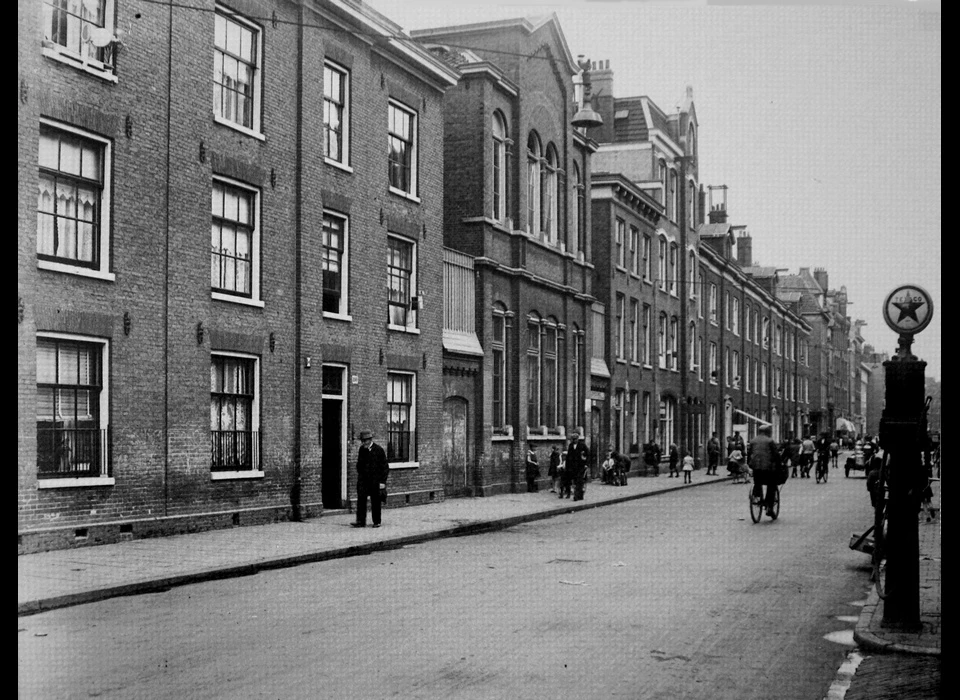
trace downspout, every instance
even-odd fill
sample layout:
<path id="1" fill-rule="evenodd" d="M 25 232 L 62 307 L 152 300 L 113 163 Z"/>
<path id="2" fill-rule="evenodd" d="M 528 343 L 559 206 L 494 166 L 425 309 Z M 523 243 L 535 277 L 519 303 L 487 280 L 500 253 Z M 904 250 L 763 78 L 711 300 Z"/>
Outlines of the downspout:
<path id="1" fill-rule="evenodd" d="M 302 188 L 303 136 L 303 113 L 304 15 L 303 0 L 298 5 L 298 14 L 296 100 L 297 126 L 296 137 L 295 188 L 295 281 L 294 304 L 295 321 L 294 348 L 294 418 L 293 453 L 293 481 L 291 491 L 291 520 L 301 522 L 302 466 L 302 336 L 302 264 L 301 260 L 302 246 Z"/>
<path id="2" fill-rule="evenodd" d="M 163 420 L 163 516 L 167 517 L 169 509 L 169 472 L 170 436 L 169 432 L 170 362 L 170 316 L 169 301 L 171 245 L 170 227 L 172 154 L 171 143 L 171 128 L 172 72 L 173 58 L 172 54 L 173 28 L 173 2 L 168 6 L 168 53 L 166 115 L 166 149 L 165 222 L 164 278 L 162 304 L 164 320 L 163 333 L 164 363 Z"/>

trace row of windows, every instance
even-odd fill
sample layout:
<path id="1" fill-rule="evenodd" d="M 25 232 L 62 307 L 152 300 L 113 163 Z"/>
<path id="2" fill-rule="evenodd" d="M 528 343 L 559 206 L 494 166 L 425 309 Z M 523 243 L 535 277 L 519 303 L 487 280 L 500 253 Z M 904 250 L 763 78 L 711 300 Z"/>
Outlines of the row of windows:
<path id="1" fill-rule="evenodd" d="M 262 62 L 264 33 L 259 25 L 218 4 L 215 11 L 213 45 L 213 114 L 216 121 L 262 139 Z M 66 3 L 61 0 L 43 0 L 44 49 L 47 54 L 112 78 L 114 0 L 88 0 Z M 418 114 L 413 108 L 391 99 L 388 104 L 386 127 L 387 176 L 390 190 L 409 198 L 417 197 L 418 133 Z M 351 103 L 350 70 L 336 63 L 325 60 L 323 68 L 323 117 L 324 155 L 327 162 L 350 170 Z"/>
<path id="2" fill-rule="evenodd" d="M 67 335 L 51 334 L 37 337 L 37 466 L 39 479 L 104 479 L 113 476 L 110 465 L 109 376 L 109 344 L 106 340 Z M 260 428 L 261 405 L 259 357 L 239 353 L 211 352 L 210 377 L 210 468 L 213 474 L 234 473 L 262 475 Z M 395 464 L 415 463 L 417 456 L 416 421 L 416 373 L 388 371 L 386 389 L 388 461 Z M 331 371 L 343 373 L 344 369 L 325 365 L 323 369 L 325 393 L 333 384 L 326 379 Z"/>
<path id="3" fill-rule="evenodd" d="M 108 277 L 109 273 L 108 218 L 110 209 L 108 181 L 104 174 L 109 164 L 109 143 L 67 126 L 45 121 L 40 126 L 37 220 L 37 253 L 40 266 L 47 269 Z M 213 297 L 222 300 L 260 303 L 260 282 L 261 226 L 259 220 L 259 189 L 226 178 L 214 177 L 211 190 L 211 247 L 210 284 Z M 322 227 L 322 308 L 326 314 L 348 317 L 349 259 L 349 218 L 334 212 L 324 212 Z M 416 241 L 390 234 L 387 246 L 388 323 L 392 328 L 413 329 L 417 327 L 417 246 Z"/>

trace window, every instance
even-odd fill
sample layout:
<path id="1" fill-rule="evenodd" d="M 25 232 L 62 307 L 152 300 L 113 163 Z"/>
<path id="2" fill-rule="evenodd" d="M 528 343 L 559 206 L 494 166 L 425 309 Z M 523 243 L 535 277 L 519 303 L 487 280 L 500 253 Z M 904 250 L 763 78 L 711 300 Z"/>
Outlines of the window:
<path id="1" fill-rule="evenodd" d="M 390 190 L 415 198 L 417 191 L 417 132 L 416 113 L 392 101 L 388 105 L 388 173 Z"/>
<path id="2" fill-rule="evenodd" d="M 628 413 L 628 424 L 629 430 L 627 443 L 627 450 L 628 454 L 635 454 L 639 452 L 639 430 L 638 397 L 639 392 L 634 390 L 630 392 L 629 396 Z"/>
<path id="3" fill-rule="evenodd" d="M 782 398 L 782 372 L 780 368 L 776 368 L 774 371 L 774 396 L 778 398 Z"/>
<path id="4" fill-rule="evenodd" d="M 323 81 L 323 106 L 325 158 L 330 162 L 346 166 L 349 165 L 350 127 L 350 75 L 347 69 L 326 60 L 324 64 Z"/>
<path id="5" fill-rule="evenodd" d="M 760 369 L 761 373 L 760 378 L 760 391 L 763 396 L 767 396 L 767 363 L 762 361 Z"/>
<path id="6" fill-rule="evenodd" d="M 624 220 L 617 218 L 615 228 L 615 243 L 616 265 L 621 268 L 625 268 L 625 241 L 626 225 Z"/>
<path id="7" fill-rule="evenodd" d="M 651 365 L 651 350 L 652 341 L 651 337 L 652 331 L 652 310 L 650 305 L 644 303 L 643 308 L 642 334 L 643 332 L 642 351 L 642 362 L 648 366 Z"/>
<path id="8" fill-rule="evenodd" d="M 625 359 L 625 295 L 617 293 L 616 298 L 616 307 L 615 311 L 616 315 L 614 331 L 614 344 L 617 359 L 621 360 Z"/>
<path id="9" fill-rule="evenodd" d="M 254 132 L 259 132 L 260 128 L 260 53 L 261 32 L 258 27 L 223 7 L 217 5 L 215 17 L 215 53 L 213 106 L 215 118 L 219 121 Z"/>
<path id="10" fill-rule="evenodd" d="M 260 471 L 259 401 L 258 396 L 258 359 L 251 356 L 224 353 L 211 355 L 211 468 L 213 472 L 241 472 Z"/>
<path id="11" fill-rule="evenodd" d="M 213 182 L 212 193 L 211 258 L 211 286 L 215 297 L 227 300 L 256 299 L 258 295 L 259 272 L 258 268 L 259 238 L 257 219 L 257 192 L 219 178 Z"/>
<path id="12" fill-rule="evenodd" d="M 745 303 L 744 310 L 744 320 L 745 338 L 748 342 L 752 340 L 753 334 L 751 307 L 750 303 Z"/>
<path id="13" fill-rule="evenodd" d="M 678 371 L 679 363 L 679 354 L 678 350 L 679 344 L 679 320 L 676 316 L 670 318 L 669 357 L 669 366 L 671 370 Z"/>
<path id="14" fill-rule="evenodd" d="M 759 307 L 754 307 L 752 314 L 753 337 L 754 345 L 759 344 L 760 340 Z"/>
<path id="15" fill-rule="evenodd" d="M 629 359 L 634 363 L 639 362 L 640 340 L 639 336 L 640 326 L 640 302 L 636 299 L 631 299 L 630 318 L 630 344 Z"/>
<path id="16" fill-rule="evenodd" d="M 677 426 L 676 418 L 677 412 L 677 405 L 676 398 L 669 396 L 664 396 L 662 402 L 664 410 L 663 435 L 663 445 L 667 445 L 671 442 L 677 442 L 677 434 L 676 430 Z"/>
<path id="17" fill-rule="evenodd" d="M 559 227 L 558 214 L 559 210 L 558 199 L 558 160 L 556 151 L 552 144 L 548 147 L 545 167 L 542 172 L 543 177 L 542 192 L 542 218 L 544 237 L 546 241 L 553 244 L 557 243 Z"/>
<path id="18" fill-rule="evenodd" d="M 43 7 L 44 48 L 57 58 L 62 58 L 97 71 L 113 72 L 114 42 L 113 32 L 114 0 L 85 0 L 81 2 L 66 3 L 61 0 L 45 0 Z"/>
<path id="19" fill-rule="evenodd" d="M 739 351 L 734 350 L 732 354 L 732 366 L 731 370 L 733 375 L 733 386 L 738 389 L 741 387 L 740 362 L 740 355 Z"/>
<path id="20" fill-rule="evenodd" d="M 669 269 L 668 288 L 671 295 L 677 296 L 678 280 L 678 247 L 675 243 L 671 243 L 669 250 Z"/>
<path id="21" fill-rule="evenodd" d="M 507 132 L 504 117 L 499 113 L 494 113 L 492 123 L 492 217 L 495 221 L 502 222 L 506 216 L 506 175 L 507 171 L 506 158 L 506 144 Z"/>
<path id="22" fill-rule="evenodd" d="M 698 371 L 697 352 L 697 342 L 696 325 L 693 321 L 688 324 L 688 352 L 689 370 L 694 371 Z"/>
<path id="23" fill-rule="evenodd" d="M 732 328 L 732 301 L 731 296 L 728 290 L 725 294 L 725 305 L 726 309 L 725 326 L 728 331 Z"/>
<path id="24" fill-rule="evenodd" d="M 697 284 L 697 314 L 700 319 L 704 318 L 704 278 L 703 273 L 698 273 Z"/>
<path id="25" fill-rule="evenodd" d="M 574 208 L 574 217 L 573 221 L 574 229 L 574 239 L 576 242 L 578 252 L 585 254 L 586 244 L 585 236 L 586 234 L 583 218 L 585 213 L 585 187 L 583 183 L 580 167 L 578 163 L 574 162 L 573 166 Z"/>
<path id="26" fill-rule="evenodd" d="M 718 348 L 716 342 L 709 342 L 709 359 L 710 381 L 711 384 L 716 384 L 718 379 Z"/>
<path id="27" fill-rule="evenodd" d="M 417 283 L 415 264 L 416 243 L 393 236 L 388 236 L 388 258 L 387 262 L 388 284 L 388 324 L 391 328 L 404 330 L 417 328 L 418 299 L 413 293 Z"/>
<path id="28" fill-rule="evenodd" d="M 668 343 L 667 332 L 668 319 L 666 313 L 661 313 L 659 317 L 658 337 L 659 343 L 659 368 L 666 369 L 668 365 L 667 360 Z"/>
<path id="29" fill-rule="evenodd" d="M 573 413 L 574 425 L 582 425 L 581 421 L 583 408 L 583 389 L 582 384 L 585 373 L 583 364 L 585 356 L 585 332 L 578 328 L 575 323 L 572 330 L 573 336 L 573 358 L 572 377 L 573 385 L 572 389 Z"/>
<path id="30" fill-rule="evenodd" d="M 108 411 L 109 399 L 105 379 L 107 375 L 107 342 L 102 340 L 67 336 L 43 336 L 37 338 L 37 467 L 39 479 L 105 478 L 110 476 Z"/>
<path id="31" fill-rule="evenodd" d="M 689 299 L 696 300 L 698 295 L 696 282 L 697 278 L 696 267 L 696 258 L 693 251 L 689 251 L 688 256 L 688 270 L 687 272 L 688 294 Z"/>
<path id="32" fill-rule="evenodd" d="M 732 370 L 731 363 L 732 361 L 729 347 L 724 349 L 725 384 L 728 388 L 731 386 Z"/>
<path id="33" fill-rule="evenodd" d="M 645 234 L 643 237 L 642 250 L 643 262 L 642 260 L 643 267 L 642 276 L 645 281 L 651 281 L 651 240 L 650 236 Z"/>
<path id="34" fill-rule="evenodd" d="M 695 228 L 697 219 L 696 216 L 697 206 L 696 187 L 694 182 L 689 181 L 687 187 L 687 201 L 686 203 L 688 215 L 688 224 L 691 229 Z"/>
<path id="35" fill-rule="evenodd" d="M 559 385 L 557 367 L 559 352 L 559 331 L 557 323 L 552 319 L 543 321 L 535 314 L 531 314 L 528 319 L 527 375 L 528 389 L 528 430 L 535 430 L 542 426 L 552 429 L 558 425 L 559 405 Z"/>
<path id="36" fill-rule="evenodd" d="M 491 347 L 492 351 L 493 378 L 492 417 L 494 429 L 502 430 L 507 423 L 507 403 L 506 398 L 509 394 L 509 378 L 507 370 L 509 320 L 505 307 L 501 304 L 496 304 L 494 308 L 492 317 L 493 335 Z"/>
<path id="37" fill-rule="evenodd" d="M 699 381 L 702 382 L 704 375 L 703 339 L 703 336 L 698 336 L 697 340 L 696 357 L 697 361 L 696 368 Z"/>
<path id="38" fill-rule="evenodd" d="M 93 276 L 109 275 L 109 235 L 104 235 L 109 229 L 109 190 L 105 173 L 109 163 L 109 142 L 65 126 L 56 126 L 48 122 L 41 122 L 38 160 L 39 172 L 37 212 L 37 253 L 40 267 Z"/>
<path id="39" fill-rule="evenodd" d="M 614 422 L 612 428 L 613 448 L 620 453 L 624 452 L 623 445 L 624 419 L 625 407 L 625 391 L 621 388 L 616 388 L 614 398 L 614 409 L 612 417 Z"/>
<path id="40" fill-rule="evenodd" d="M 666 282 L 668 275 L 668 263 L 667 242 L 665 238 L 661 237 L 659 240 L 659 263 L 658 276 L 659 288 L 662 290 L 666 290 Z"/>
<path id="41" fill-rule="evenodd" d="M 666 210 L 668 199 L 668 170 L 665 160 L 661 159 L 658 162 L 658 176 L 660 184 L 660 202 Z"/>
<path id="42" fill-rule="evenodd" d="M 732 315 L 731 322 L 732 330 L 735 335 L 740 335 L 740 299 L 735 296 L 732 300 Z"/>
<path id="43" fill-rule="evenodd" d="M 770 325 L 769 318 L 762 318 L 762 346 L 765 350 L 769 347 Z"/>
<path id="44" fill-rule="evenodd" d="M 347 248 L 348 220 L 344 217 L 325 211 L 323 215 L 322 246 L 322 310 L 324 314 L 343 316 L 348 315 L 348 253 Z"/>
<path id="45" fill-rule="evenodd" d="M 643 392 L 642 397 L 642 409 L 644 425 L 643 430 L 643 438 L 645 443 L 649 441 L 653 434 L 653 417 L 651 409 L 652 398 L 650 392 Z"/>
<path id="46" fill-rule="evenodd" d="M 783 328 L 780 324 L 776 324 L 775 330 L 774 341 L 774 350 L 776 355 L 781 356 L 783 353 Z"/>
<path id="47" fill-rule="evenodd" d="M 668 215 L 670 220 L 677 222 L 679 209 L 678 204 L 679 194 L 678 175 L 676 171 L 671 169 L 669 173 L 668 211 Z"/>
<path id="48" fill-rule="evenodd" d="M 415 463 L 417 459 L 416 416 L 415 392 L 416 386 L 416 375 L 412 373 L 387 371 L 387 418 L 388 422 L 387 459 L 389 463 Z"/>
<path id="49" fill-rule="evenodd" d="M 747 356 L 744 360 L 744 367 L 743 371 L 744 381 L 744 389 L 746 393 L 750 393 L 753 389 L 753 379 L 752 375 L 753 367 L 753 359 Z"/>
<path id="50" fill-rule="evenodd" d="M 541 159 L 542 155 L 540 141 L 535 132 L 531 132 L 528 138 L 527 149 L 527 233 L 537 235 L 541 232 L 541 176 Z"/>
<path id="51" fill-rule="evenodd" d="M 716 284 L 711 283 L 709 289 L 709 308 L 710 322 L 714 325 L 718 325 L 718 296 Z"/>
<path id="52" fill-rule="evenodd" d="M 630 263 L 630 269 L 633 274 L 640 275 L 640 254 L 639 231 L 637 227 L 630 225 L 629 249 Z"/>

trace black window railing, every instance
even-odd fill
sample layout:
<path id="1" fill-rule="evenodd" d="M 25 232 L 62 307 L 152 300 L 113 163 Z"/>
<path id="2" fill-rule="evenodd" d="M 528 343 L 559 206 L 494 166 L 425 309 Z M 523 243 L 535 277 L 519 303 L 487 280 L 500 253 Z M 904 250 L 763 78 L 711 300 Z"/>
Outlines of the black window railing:
<path id="1" fill-rule="evenodd" d="M 53 425 L 37 425 L 37 465 L 39 478 L 64 478 L 107 477 L 112 475 L 112 466 L 110 458 L 111 433 L 110 428 L 66 428 Z"/>
<path id="2" fill-rule="evenodd" d="M 211 431 L 211 470 L 216 471 L 251 471 L 258 470 L 260 466 L 260 433 L 253 431 Z"/>

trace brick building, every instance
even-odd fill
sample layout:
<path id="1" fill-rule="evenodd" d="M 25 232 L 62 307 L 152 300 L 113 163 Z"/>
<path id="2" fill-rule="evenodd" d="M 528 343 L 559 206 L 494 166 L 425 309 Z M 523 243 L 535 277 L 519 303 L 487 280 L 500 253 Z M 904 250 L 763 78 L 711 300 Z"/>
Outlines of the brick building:
<path id="1" fill-rule="evenodd" d="M 552 446 L 565 447 L 570 429 L 586 427 L 590 334 L 594 316 L 601 318 L 604 311 L 593 296 L 590 239 L 590 157 L 595 146 L 571 124 L 576 110 L 574 78 L 581 70 L 571 54 L 555 14 L 411 32 L 431 52 L 457 68 L 461 81 L 444 95 L 445 187 L 444 242 L 448 249 L 447 322 L 444 331 L 444 415 L 445 455 L 450 466 L 449 492 L 483 494 L 511 491 L 524 481 L 523 468 L 528 448 L 537 453 L 544 475 Z"/>
<path id="2" fill-rule="evenodd" d="M 98 16 L 78 15 L 54 2 L 21 3 L 19 10 L 18 177 L 18 549 L 24 551 L 313 515 L 350 505 L 354 433 L 369 426 L 390 454 L 392 501 L 417 503 L 442 496 L 441 441 L 431 429 L 441 418 L 443 152 L 442 92 L 456 83 L 456 73 L 427 52 L 394 38 L 400 28 L 360 2 L 319 0 L 298 4 L 269 0 L 137 5 L 101 0 Z"/>

